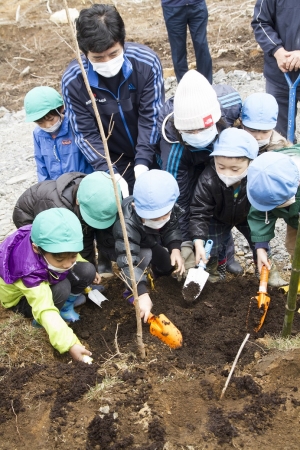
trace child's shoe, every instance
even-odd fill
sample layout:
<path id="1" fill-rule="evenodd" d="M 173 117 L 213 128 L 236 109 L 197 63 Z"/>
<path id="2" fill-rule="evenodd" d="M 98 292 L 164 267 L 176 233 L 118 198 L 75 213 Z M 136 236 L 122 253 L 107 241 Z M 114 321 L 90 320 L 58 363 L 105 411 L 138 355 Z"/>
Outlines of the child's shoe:
<path id="1" fill-rule="evenodd" d="M 74 308 L 82 305 L 86 303 L 86 296 L 83 294 L 81 294 L 77 296 L 74 302 Z"/>
<path id="2" fill-rule="evenodd" d="M 80 318 L 79 314 L 74 311 L 74 304 L 77 298 L 83 294 L 78 294 L 76 295 L 71 293 L 68 299 L 67 299 L 60 312 L 61 317 L 67 322 L 74 322 L 79 320 Z"/>
<path id="3" fill-rule="evenodd" d="M 135 303 L 134 302 L 134 297 L 132 291 L 128 289 L 126 289 L 123 293 L 123 298 L 129 302 L 131 304 Z"/>
<path id="4" fill-rule="evenodd" d="M 217 270 L 219 272 L 220 280 L 225 280 L 226 276 L 226 271 L 227 263 L 226 261 L 220 264 L 219 262 Z"/>
<path id="5" fill-rule="evenodd" d="M 102 285 L 96 285 L 93 284 L 89 286 L 93 289 L 91 290 L 96 290 L 100 292 L 104 292 L 105 291 L 105 287 Z"/>

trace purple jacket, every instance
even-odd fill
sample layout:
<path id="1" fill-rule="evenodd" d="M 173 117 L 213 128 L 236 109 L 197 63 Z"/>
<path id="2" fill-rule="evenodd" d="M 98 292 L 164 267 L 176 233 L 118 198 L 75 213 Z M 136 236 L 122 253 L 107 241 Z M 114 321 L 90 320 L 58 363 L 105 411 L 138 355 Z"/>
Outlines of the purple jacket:
<path id="1" fill-rule="evenodd" d="M 5 241 L 0 244 L 0 277 L 8 284 L 12 284 L 21 279 L 26 287 L 30 288 L 38 286 L 45 281 L 51 284 L 55 284 L 65 279 L 68 275 L 68 271 L 62 273 L 52 272 L 47 269 L 47 264 L 42 255 L 34 253 L 31 242 L 30 237 L 32 225 L 27 225 L 22 227 L 6 238 Z"/>

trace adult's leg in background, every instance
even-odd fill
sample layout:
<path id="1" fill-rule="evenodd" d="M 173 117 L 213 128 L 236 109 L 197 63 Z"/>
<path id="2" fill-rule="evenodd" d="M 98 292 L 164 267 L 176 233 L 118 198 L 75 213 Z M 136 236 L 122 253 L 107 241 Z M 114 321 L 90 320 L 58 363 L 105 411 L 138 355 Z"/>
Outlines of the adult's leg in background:
<path id="1" fill-rule="evenodd" d="M 197 71 L 207 78 L 207 80 L 212 84 L 212 61 L 208 46 L 207 35 L 208 11 L 204 0 L 198 3 L 187 6 L 188 24 L 194 48 L 196 59 Z"/>
<path id="2" fill-rule="evenodd" d="M 164 18 L 168 34 L 171 50 L 172 59 L 175 73 L 178 83 L 183 76 L 188 70 L 187 57 L 186 41 L 187 37 L 187 6 L 173 7 L 166 6 L 162 6 Z"/>

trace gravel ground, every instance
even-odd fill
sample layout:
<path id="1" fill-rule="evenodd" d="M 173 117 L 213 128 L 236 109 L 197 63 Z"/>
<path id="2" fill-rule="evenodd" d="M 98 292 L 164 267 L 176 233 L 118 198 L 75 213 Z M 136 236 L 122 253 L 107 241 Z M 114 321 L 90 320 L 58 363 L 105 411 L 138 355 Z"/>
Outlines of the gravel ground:
<path id="1" fill-rule="evenodd" d="M 15 229 L 11 216 L 14 205 L 19 196 L 29 187 L 37 181 L 33 152 L 32 131 L 36 125 L 24 122 L 25 115 L 24 110 L 12 113 L 0 105 L 0 172 L 1 176 L 0 197 L 0 242 Z M 226 83 L 237 89 L 243 99 L 255 92 L 264 92 L 265 82 L 262 74 L 237 70 L 226 73 L 222 68 L 214 76 L 214 83 Z M 285 224 L 282 220 L 278 220 L 276 226 L 276 236 L 271 242 L 273 255 L 279 266 L 285 272 L 291 269 L 288 255 L 285 249 Z M 253 272 L 252 255 L 245 240 L 238 231 L 234 229 L 234 234 L 237 256 L 247 272 Z M 174 94 L 177 84 L 174 76 L 165 80 L 166 94 L 167 99 Z M 297 125 L 300 130 L 299 118 L 298 113 Z"/>

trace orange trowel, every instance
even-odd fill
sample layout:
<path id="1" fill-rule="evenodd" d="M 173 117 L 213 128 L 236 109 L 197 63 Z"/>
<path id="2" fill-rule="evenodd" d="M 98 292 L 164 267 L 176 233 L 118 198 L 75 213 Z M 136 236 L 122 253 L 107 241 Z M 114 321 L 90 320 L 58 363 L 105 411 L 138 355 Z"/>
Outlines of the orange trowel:
<path id="1" fill-rule="evenodd" d="M 248 315 L 249 318 L 249 314 L 252 300 L 256 300 L 260 315 L 260 319 L 258 324 L 254 329 L 255 332 L 258 332 L 261 328 L 264 322 L 270 303 L 270 297 L 267 292 L 267 288 L 269 273 L 270 272 L 265 265 L 264 267 L 263 265 L 260 276 L 259 289 L 256 297 L 252 297 L 251 300 Z M 247 317 L 247 321 L 248 323 L 248 319 Z"/>
<path id="2" fill-rule="evenodd" d="M 205 270 L 206 266 L 201 259 L 200 262 L 196 268 L 189 269 L 183 288 L 182 292 L 184 299 L 188 302 L 192 302 L 197 299 L 201 292 L 210 274 Z M 206 258 L 208 259 L 213 245 L 213 240 L 207 240 L 204 250 L 205 249 Z"/>
<path id="3" fill-rule="evenodd" d="M 182 335 L 180 331 L 176 327 L 164 314 L 160 314 L 157 316 L 150 314 L 148 318 L 148 322 L 150 325 L 150 333 L 158 338 L 167 345 L 171 348 L 176 349 L 182 347 Z"/>

